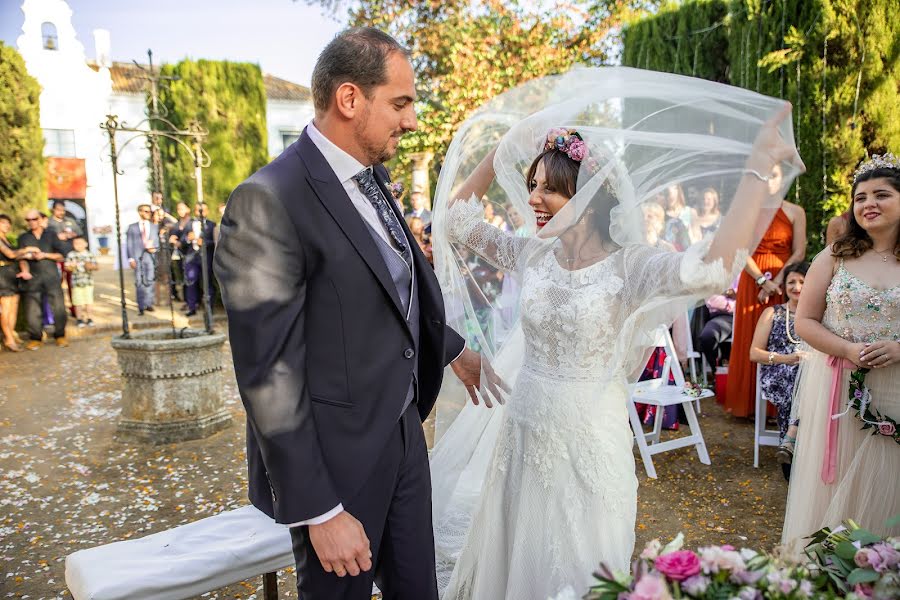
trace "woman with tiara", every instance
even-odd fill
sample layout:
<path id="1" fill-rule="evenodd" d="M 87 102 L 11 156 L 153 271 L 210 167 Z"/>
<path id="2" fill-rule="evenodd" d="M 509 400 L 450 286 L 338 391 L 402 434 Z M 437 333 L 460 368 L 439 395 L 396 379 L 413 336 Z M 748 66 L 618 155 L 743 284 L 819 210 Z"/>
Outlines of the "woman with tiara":
<path id="1" fill-rule="evenodd" d="M 900 525 L 888 526 L 888 520 L 900 513 L 900 434 L 896 431 L 900 413 L 900 159 L 889 153 L 864 162 L 855 173 L 851 193 L 851 214 L 844 234 L 815 258 L 808 272 L 796 313 L 795 330 L 810 348 L 801 365 L 793 398 L 800 422 L 790 485 L 782 541 L 800 550 L 803 538 L 825 526 L 835 527 L 848 518 L 881 535 L 900 535 Z"/>
<path id="2" fill-rule="evenodd" d="M 435 258 L 451 323 L 473 319 L 491 296 L 471 292 L 471 274 L 459 259 L 465 247 L 521 283 L 517 324 L 498 342 L 485 327 L 478 341 L 497 375 L 513 388 L 503 407 L 465 406 L 436 445 L 432 457 L 433 500 L 439 586 L 445 599 L 546 599 L 569 587 L 585 591 L 599 562 L 626 572 L 634 546 L 637 484 L 627 409 L 630 382 L 645 362 L 656 330 L 670 325 L 690 304 L 726 288 L 771 218 L 768 176 L 775 164 L 783 165 L 789 179 L 801 169 L 790 131 L 790 105 L 743 90 L 682 77 L 624 69 L 587 69 L 530 83 L 501 96 L 464 123 L 449 150 L 438 185 L 435 216 Z M 707 183 L 712 176 L 727 183 L 732 200 L 717 232 L 685 252 L 664 251 L 646 244 L 642 203 L 672 185 Z M 493 200 L 502 195 L 522 212 L 534 214 L 533 235 L 523 239 L 484 222 L 481 198 L 490 191 Z"/>

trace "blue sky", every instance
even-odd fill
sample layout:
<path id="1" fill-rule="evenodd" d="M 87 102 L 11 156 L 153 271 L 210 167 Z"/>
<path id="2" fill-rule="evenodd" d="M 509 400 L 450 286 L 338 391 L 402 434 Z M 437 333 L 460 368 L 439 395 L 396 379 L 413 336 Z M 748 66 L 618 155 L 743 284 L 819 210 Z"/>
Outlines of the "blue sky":
<path id="1" fill-rule="evenodd" d="M 94 53 L 92 30 L 101 28 L 110 30 L 113 61 L 146 60 L 146 49 L 152 48 L 155 61 L 173 62 L 185 57 L 236 60 L 258 63 L 265 72 L 308 86 L 313 66 L 320 50 L 345 24 L 344 14 L 327 14 L 318 6 L 308 7 L 303 1 L 281 0 L 67 0 L 73 11 L 73 24 L 89 59 Z M 0 0 L 0 40 L 14 47 L 24 19 L 21 0 Z"/>

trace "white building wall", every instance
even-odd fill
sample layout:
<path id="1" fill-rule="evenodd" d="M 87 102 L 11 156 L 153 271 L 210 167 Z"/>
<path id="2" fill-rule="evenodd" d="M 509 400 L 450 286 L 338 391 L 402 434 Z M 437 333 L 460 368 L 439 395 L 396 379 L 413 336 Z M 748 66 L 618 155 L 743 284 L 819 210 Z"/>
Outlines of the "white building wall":
<path id="1" fill-rule="evenodd" d="M 268 100 L 266 110 L 268 137 L 268 148 L 269 156 L 273 158 L 281 154 L 284 148 L 282 133 L 294 133 L 298 135 L 307 124 L 312 120 L 314 112 L 311 102 L 304 103 L 275 100 Z"/>
<path id="2" fill-rule="evenodd" d="M 75 141 L 75 157 L 84 159 L 88 186 L 85 200 L 89 225 L 99 224 L 92 217 L 93 212 L 100 209 L 107 201 L 98 184 L 103 180 L 103 167 L 99 158 L 107 147 L 104 133 L 99 126 L 104 121 L 110 104 L 111 80 L 108 70 L 103 68 L 95 71 L 87 65 L 84 47 L 78 39 L 71 22 L 72 11 L 64 0 L 24 0 L 22 7 L 25 17 L 21 35 L 17 41 L 18 48 L 24 59 L 29 73 L 37 79 L 42 88 L 40 100 L 41 126 L 46 129 L 73 130 Z M 58 39 L 57 51 L 44 49 L 41 27 L 44 22 L 52 23 L 56 28 Z M 41 200 L 36 200 L 36 204 L 44 204 Z"/>
<path id="3" fill-rule="evenodd" d="M 108 225 L 115 229 L 115 201 L 108 135 L 101 127 L 109 114 L 116 115 L 120 125 L 145 127 L 145 95 L 139 94 L 113 93 L 109 69 L 101 65 L 97 71 L 87 65 L 87 55 L 71 23 L 72 10 L 64 0 L 24 0 L 21 7 L 25 18 L 17 45 L 29 72 L 41 85 L 40 107 L 42 128 L 72 130 L 75 138 L 75 157 L 85 159 L 87 186 L 85 202 L 91 247 L 96 249 L 99 244 L 91 228 Z M 119 155 L 118 197 L 123 235 L 128 225 L 137 219 L 136 207 L 149 201 L 149 152 L 144 138 L 130 139 L 135 135 L 122 133 L 117 136 Z M 268 152 L 272 158 L 283 151 L 282 133 L 299 133 L 313 117 L 312 102 L 268 100 L 267 108 Z M 58 50 L 44 49 L 41 27 L 44 22 L 53 23 L 57 30 Z M 109 65 L 109 34 L 101 30 L 98 35 L 98 50 L 103 54 L 97 62 L 102 65 Z M 44 208 L 42 199 L 36 199 L 36 206 Z M 110 246 L 115 244 L 114 233 L 110 237 Z"/>

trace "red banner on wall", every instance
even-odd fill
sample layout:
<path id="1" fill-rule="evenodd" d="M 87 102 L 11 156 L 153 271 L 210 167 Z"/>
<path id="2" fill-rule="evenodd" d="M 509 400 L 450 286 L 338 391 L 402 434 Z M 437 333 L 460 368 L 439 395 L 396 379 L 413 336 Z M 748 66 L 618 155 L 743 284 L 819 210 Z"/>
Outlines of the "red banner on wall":
<path id="1" fill-rule="evenodd" d="M 86 181 L 85 160 L 76 158 L 47 157 L 47 168 L 48 198 L 55 199 L 84 199 L 86 195 Z"/>

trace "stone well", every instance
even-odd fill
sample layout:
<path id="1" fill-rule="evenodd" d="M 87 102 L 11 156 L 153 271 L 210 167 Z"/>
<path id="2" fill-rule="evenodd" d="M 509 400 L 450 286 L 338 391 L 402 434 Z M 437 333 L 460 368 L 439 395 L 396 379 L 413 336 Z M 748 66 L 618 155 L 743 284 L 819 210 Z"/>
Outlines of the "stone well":
<path id="1" fill-rule="evenodd" d="M 227 336 L 220 333 L 207 334 L 204 330 L 186 329 L 177 331 L 174 339 L 171 328 L 132 332 L 130 338 L 113 338 L 112 345 L 117 352 L 123 380 L 122 407 L 117 438 L 160 444 L 203 438 L 230 426 L 232 421 L 230 413 L 225 407 L 222 392 L 223 346 Z"/>

